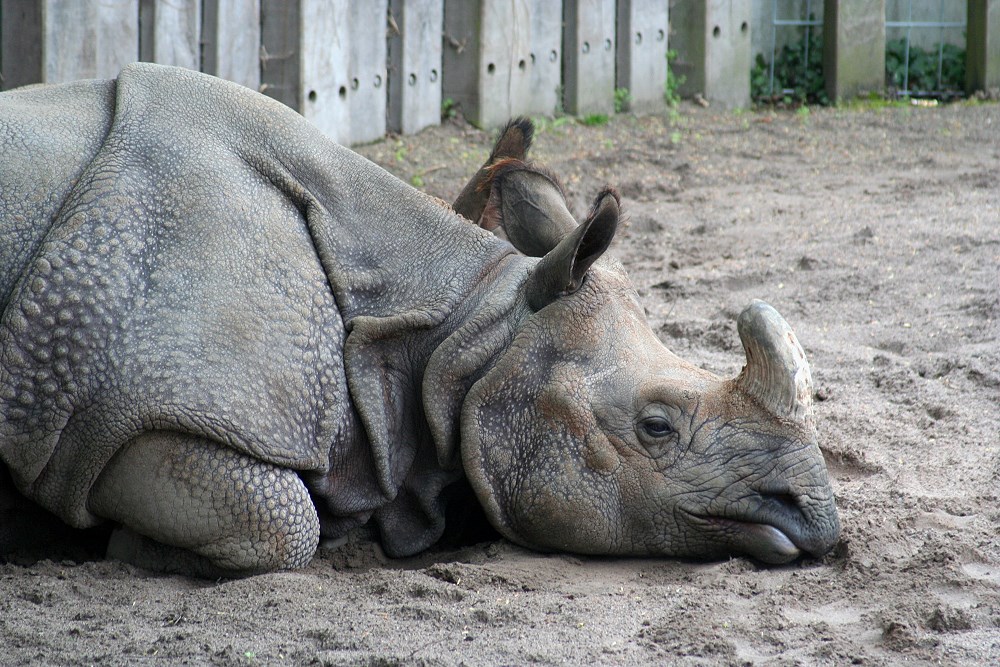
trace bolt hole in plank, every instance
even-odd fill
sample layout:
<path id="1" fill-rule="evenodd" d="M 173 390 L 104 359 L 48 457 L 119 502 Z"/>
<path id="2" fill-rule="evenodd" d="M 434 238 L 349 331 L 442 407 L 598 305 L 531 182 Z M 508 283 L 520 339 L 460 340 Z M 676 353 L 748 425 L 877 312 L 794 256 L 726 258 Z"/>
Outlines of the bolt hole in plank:
<path id="1" fill-rule="evenodd" d="M 341 99 L 345 99 L 347 94 L 347 90 L 345 86 L 341 86 L 338 90 L 338 95 Z"/>
<path id="2" fill-rule="evenodd" d="M 310 90 L 307 95 L 308 100 L 311 102 L 316 102 L 317 98 L 317 92 L 314 90 Z"/>
<path id="3" fill-rule="evenodd" d="M 487 70 L 488 74 L 493 75 L 495 72 L 495 64 L 493 63 L 489 63 L 487 67 Z"/>
<path id="4" fill-rule="evenodd" d="M 740 28 L 740 32 L 745 35 L 748 31 L 749 27 L 747 22 L 742 22 Z"/>
<path id="5" fill-rule="evenodd" d="M 352 79 L 351 84 L 351 89 L 354 90 L 358 90 L 359 86 L 359 81 L 356 77 Z"/>
<path id="6" fill-rule="evenodd" d="M 415 73 L 410 73 L 408 77 L 408 83 L 411 87 L 415 85 L 417 81 L 417 77 Z"/>
<path id="7" fill-rule="evenodd" d="M 374 78 L 373 84 L 376 89 L 380 88 L 383 82 L 383 80 L 382 76 L 377 74 Z"/>
<path id="8" fill-rule="evenodd" d="M 518 69 L 523 72 L 526 68 L 526 61 L 522 58 L 518 63 Z"/>
<path id="9" fill-rule="evenodd" d="M 585 41 L 582 46 L 581 49 L 583 54 L 589 53 L 590 49 L 590 43 Z"/>
<path id="10" fill-rule="evenodd" d="M 429 80 L 432 82 L 436 82 L 438 78 L 438 72 L 435 68 L 430 71 Z"/>
<path id="11" fill-rule="evenodd" d="M 635 44 L 639 46 L 642 42 L 642 33 L 638 31 L 635 35 Z"/>
<path id="12" fill-rule="evenodd" d="M 613 43 L 611 39 L 606 39 L 604 43 L 605 52 L 606 51 L 610 51 L 613 47 Z"/>
<path id="13" fill-rule="evenodd" d="M 719 26 L 715 26 L 712 33 L 713 37 L 717 38 L 720 37 L 721 33 L 721 29 Z"/>

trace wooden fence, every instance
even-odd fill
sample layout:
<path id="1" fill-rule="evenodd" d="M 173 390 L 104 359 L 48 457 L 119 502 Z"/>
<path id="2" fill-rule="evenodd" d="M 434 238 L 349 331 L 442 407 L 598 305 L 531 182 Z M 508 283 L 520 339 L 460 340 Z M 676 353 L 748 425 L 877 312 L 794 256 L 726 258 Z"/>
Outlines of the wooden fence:
<path id="1" fill-rule="evenodd" d="M 668 28 L 666 0 L 438 0 L 52 0 L 1 0 L 0 5 L 0 71 L 5 89 L 31 83 L 114 77 L 121 66 L 139 59 L 201 70 L 256 89 L 295 108 L 333 138 L 344 143 L 366 142 L 383 136 L 387 130 L 410 133 L 439 122 L 443 99 L 460 105 L 469 120 L 483 126 L 495 126 L 516 114 L 607 113 L 613 110 L 615 87 L 628 87 L 635 107 L 649 109 L 663 105 Z M 636 35 L 618 37 L 616 26 Z"/>
<path id="2" fill-rule="evenodd" d="M 750 36 L 751 14 L 763 4 L 756 0 L 324 0 L 0 0 L 0 87 L 7 89 L 30 83 L 113 77 L 128 62 L 144 60 L 201 70 L 256 89 L 295 108 L 338 142 L 355 143 L 375 140 L 388 131 L 410 133 L 439 122 L 443 102 L 460 105 L 468 120 L 492 128 L 514 115 L 611 113 L 619 89 L 627 89 L 631 108 L 652 111 L 664 107 L 668 44 L 680 52 L 676 67 L 687 77 L 688 89 L 726 107 L 749 104 Z M 870 63 L 859 68 L 870 80 L 848 81 L 853 47 L 870 49 L 870 43 L 852 46 L 852 25 L 873 25 L 884 34 L 885 0 L 825 0 L 831 51 L 829 79 L 836 98 L 859 87 L 881 88 L 881 70 Z M 1000 86 L 1000 0 L 969 0 L 971 54 L 978 87 Z"/>

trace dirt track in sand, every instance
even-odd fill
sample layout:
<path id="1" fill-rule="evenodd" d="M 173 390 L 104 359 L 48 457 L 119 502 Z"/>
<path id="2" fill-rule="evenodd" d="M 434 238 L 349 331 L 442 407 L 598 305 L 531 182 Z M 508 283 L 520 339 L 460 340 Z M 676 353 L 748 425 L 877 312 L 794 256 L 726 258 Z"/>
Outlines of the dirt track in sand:
<path id="1" fill-rule="evenodd" d="M 389 563 L 361 536 L 337 551 L 324 551 L 305 570 L 220 582 L 156 576 L 111 561 L 0 564 L 0 663 L 7 664 L 722 664 L 989 664 L 1000 652 L 1000 106 L 980 106 L 812 111 L 808 114 L 726 113 L 685 106 L 679 118 L 619 116 L 603 127 L 547 124 L 538 135 L 534 156 L 562 176 L 578 213 L 605 182 L 620 188 L 630 223 L 613 246 L 639 290 L 653 328 L 673 351 L 717 373 L 735 374 L 743 363 L 734 317 L 751 298 L 767 299 L 789 320 L 810 357 L 816 388 L 818 427 L 842 513 L 843 541 L 824 559 L 768 570 L 740 558 L 712 565 L 660 560 L 611 560 L 534 554 L 499 540 Z M 364 147 L 359 151 L 433 194 L 450 201 L 487 153 L 491 136 L 451 122 L 420 134 Z"/>

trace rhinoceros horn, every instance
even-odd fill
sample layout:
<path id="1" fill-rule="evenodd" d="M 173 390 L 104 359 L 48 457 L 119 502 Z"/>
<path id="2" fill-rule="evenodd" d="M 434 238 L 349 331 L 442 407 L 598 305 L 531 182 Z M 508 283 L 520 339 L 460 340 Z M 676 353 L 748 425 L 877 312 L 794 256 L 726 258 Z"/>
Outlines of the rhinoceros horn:
<path id="1" fill-rule="evenodd" d="M 809 414 L 812 401 L 812 383 L 811 374 L 804 352 L 790 326 L 774 308 L 761 300 L 754 300 L 738 317 L 737 327 L 748 361 L 736 380 L 737 385 L 774 415 L 782 419 L 804 422 Z"/>

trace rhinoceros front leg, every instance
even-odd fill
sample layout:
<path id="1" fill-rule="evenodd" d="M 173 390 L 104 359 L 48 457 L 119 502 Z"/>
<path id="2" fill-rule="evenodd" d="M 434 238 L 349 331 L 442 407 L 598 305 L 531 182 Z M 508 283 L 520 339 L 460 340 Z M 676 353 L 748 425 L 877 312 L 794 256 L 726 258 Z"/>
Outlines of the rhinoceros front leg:
<path id="1" fill-rule="evenodd" d="M 90 494 L 90 508 L 95 514 L 120 523 L 124 529 L 112 538 L 108 555 L 148 569 L 211 577 L 246 575 L 259 572 L 300 567 L 310 562 L 319 540 L 319 519 L 306 487 L 295 472 L 262 462 L 207 440 L 177 433 L 155 432 L 138 437 L 117 453 L 102 473 Z"/>

